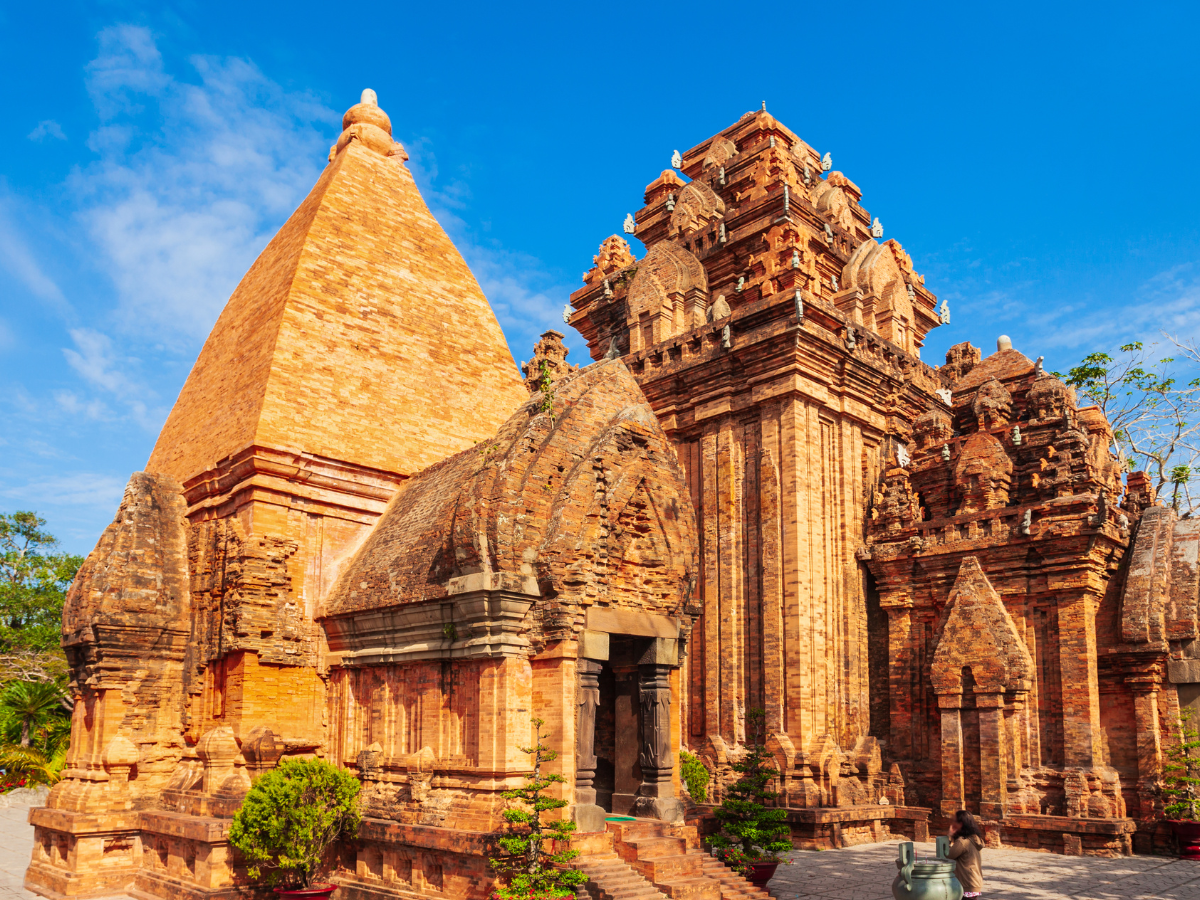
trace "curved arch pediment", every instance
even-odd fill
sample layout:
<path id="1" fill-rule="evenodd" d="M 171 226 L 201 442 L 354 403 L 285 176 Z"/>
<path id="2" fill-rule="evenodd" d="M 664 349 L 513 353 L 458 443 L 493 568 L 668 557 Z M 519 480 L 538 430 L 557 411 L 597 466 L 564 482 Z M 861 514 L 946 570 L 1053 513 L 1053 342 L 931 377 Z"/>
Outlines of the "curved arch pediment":
<path id="1" fill-rule="evenodd" d="M 679 194 L 668 225 L 668 235 L 675 239 L 687 239 L 698 233 L 707 232 L 725 215 L 726 208 L 724 202 L 708 184 L 702 181 L 691 181 Z"/>

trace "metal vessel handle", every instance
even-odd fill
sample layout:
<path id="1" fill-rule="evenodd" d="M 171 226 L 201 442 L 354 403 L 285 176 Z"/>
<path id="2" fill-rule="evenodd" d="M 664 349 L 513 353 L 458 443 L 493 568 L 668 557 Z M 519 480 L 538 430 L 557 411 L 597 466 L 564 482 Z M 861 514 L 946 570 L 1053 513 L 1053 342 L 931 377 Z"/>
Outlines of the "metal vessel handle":
<path id="1" fill-rule="evenodd" d="M 903 842 L 899 844 L 900 857 L 898 861 L 901 867 L 900 874 L 904 881 L 908 891 L 912 892 L 912 873 L 915 861 L 915 854 L 913 842 Z"/>
<path id="2" fill-rule="evenodd" d="M 936 858 L 949 861 L 950 857 L 949 858 L 950 841 L 948 837 L 943 835 L 936 836 Z"/>

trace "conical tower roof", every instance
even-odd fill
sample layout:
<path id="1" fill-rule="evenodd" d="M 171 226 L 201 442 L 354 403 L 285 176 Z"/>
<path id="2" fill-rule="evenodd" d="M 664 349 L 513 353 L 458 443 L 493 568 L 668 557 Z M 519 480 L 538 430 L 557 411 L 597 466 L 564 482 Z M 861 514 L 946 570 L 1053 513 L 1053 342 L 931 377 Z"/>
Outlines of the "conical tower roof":
<path id="1" fill-rule="evenodd" d="M 345 115 L 343 131 L 317 184 L 260 255 L 233 293 L 206 342 L 154 447 L 146 469 L 187 481 L 249 445 L 294 451 L 408 475 L 493 433 L 528 396 L 494 314 L 466 262 L 430 212 L 404 163 L 408 154 L 391 138 L 391 123 L 369 90 Z"/>

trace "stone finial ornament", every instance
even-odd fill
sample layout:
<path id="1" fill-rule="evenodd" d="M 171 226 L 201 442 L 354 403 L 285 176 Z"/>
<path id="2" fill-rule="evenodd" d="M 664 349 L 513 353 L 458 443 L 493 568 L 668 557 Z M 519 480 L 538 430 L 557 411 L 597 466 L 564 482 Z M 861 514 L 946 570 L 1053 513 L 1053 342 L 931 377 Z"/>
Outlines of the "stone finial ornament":
<path id="1" fill-rule="evenodd" d="M 1034 371 L 1034 375 L 1035 379 L 1041 377 L 1044 373 L 1044 356 L 1040 356 L 1035 360 Z"/>
<path id="2" fill-rule="evenodd" d="M 722 222 L 719 226 L 719 242 L 723 244 L 727 241 L 726 231 L 726 225 Z"/>
<path id="3" fill-rule="evenodd" d="M 565 304 L 562 312 L 562 316 L 564 323 L 569 324 L 572 311 L 569 303 Z"/>
<path id="4" fill-rule="evenodd" d="M 673 168 L 678 170 L 682 168 L 682 158 L 680 153 L 678 150 L 674 150 L 671 157 L 671 165 Z"/>
<path id="5" fill-rule="evenodd" d="M 790 266 L 792 269 L 796 269 L 800 268 L 801 262 L 798 249 L 793 249 L 792 255 L 790 261 Z"/>
<path id="6" fill-rule="evenodd" d="M 1026 509 L 1023 515 L 1019 528 L 1021 534 L 1025 535 L 1029 535 L 1031 531 L 1032 515 L 1032 509 Z"/>
<path id="7" fill-rule="evenodd" d="M 804 306 L 801 293 L 798 289 L 795 293 L 794 297 L 796 312 L 796 316 L 799 321 L 803 323 L 804 317 Z"/>
<path id="8" fill-rule="evenodd" d="M 367 88 L 362 91 L 360 98 L 360 103 L 378 106 L 377 93 L 372 89 Z"/>
<path id="9" fill-rule="evenodd" d="M 950 309 L 947 300 L 943 300 L 938 312 L 939 322 L 941 324 L 946 325 L 950 324 L 951 319 L 950 314 Z M 910 292 L 912 289 L 911 284 L 910 286 Z"/>
<path id="10" fill-rule="evenodd" d="M 673 211 L 676 205 L 676 201 L 675 197 L 673 193 L 669 193 L 667 198 L 665 202 L 665 206 L 668 211 Z"/>
<path id="11" fill-rule="evenodd" d="M 896 464 L 902 468 L 907 468 L 911 461 L 911 457 L 906 447 L 902 444 L 898 444 L 896 448 Z"/>
<path id="12" fill-rule="evenodd" d="M 1000 335 L 997 340 L 997 351 L 1001 352 L 1013 349 L 1012 339 L 1006 335 Z"/>
<path id="13" fill-rule="evenodd" d="M 722 329 L 722 348 L 727 350 L 731 348 L 732 345 L 731 340 L 731 326 L 727 323 Z"/>
<path id="14" fill-rule="evenodd" d="M 632 214 L 628 212 L 623 223 L 623 229 L 625 234 L 634 234 L 636 231 L 636 223 Z"/>
<path id="15" fill-rule="evenodd" d="M 785 184 L 783 190 L 783 212 L 785 215 L 789 213 L 790 209 L 790 191 L 789 186 Z"/>
<path id="16" fill-rule="evenodd" d="M 847 326 L 846 331 L 846 346 L 848 350 L 852 351 L 856 348 L 857 342 L 855 330 L 851 327 Z"/>
<path id="17" fill-rule="evenodd" d="M 871 226 L 870 232 L 872 237 L 878 239 L 882 238 L 884 231 L 880 219 L 876 216 Z"/>
<path id="18" fill-rule="evenodd" d="M 604 289 L 603 296 L 607 299 L 611 299 L 614 295 L 610 284 L 609 279 L 605 278 L 603 283 L 604 285 Z"/>
<path id="19" fill-rule="evenodd" d="M 839 284 L 838 279 L 836 275 L 831 275 L 831 285 L 832 289 L 835 293 L 839 291 Z"/>
<path id="20" fill-rule="evenodd" d="M 773 149 L 776 145 L 775 138 L 774 134 L 769 137 L 769 147 Z"/>
<path id="21" fill-rule="evenodd" d="M 935 390 L 935 394 L 948 406 L 952 405 L 952 391 L 948 388 L 943 387 Z"/>
<path id="22" fill-rule="evenodd" d="M 829 223 L 825 223 L 824 229 L 826 236 L 828 242 L 832 243 L 834 239 L 834 235 L 832 227 Z"/>
<path id="23" fill-rule="evenodd" d="M 822 172 L 829 172 L 832 168 L 832 159 L 831 152 L 826 152 L 822 158 L 821 162 Z"/>
<path id="24" fill-rule="evenodd" d="M 1019 425 L 1014 425 L 1011 436 L 1014 446 L 1021 446 L 1023 442 L 1023 437 L 1021 433 Z"/>
<path id="25" fill-rule="evenodd" d="M 736 291 L 739 293 L 743 292 L 745 288 L 745 276 L 739 276 L 738 281 L 736 287 Z"/>
<path id="26" fill-rule="evenodd" d="M 723 294 L 718 296 L 714 303 L 707 309 L 707 322 L 715 322 L 726 318 L 731 315 L 731 309 Z"/>
<path id="27" fill-rule="evenodd" d="M 803 173 L 803 181 L 805 185 L 811 185 L 812 176 L 811 171 L 809 165 L 805 162 Z"/>
<path id="28" fill-rule="evenodd" d="M 941 451 L 941 456 L 942 460 L 946 462 L 950 461 L 951 455 L 949 444 L 944 444 Z"/>

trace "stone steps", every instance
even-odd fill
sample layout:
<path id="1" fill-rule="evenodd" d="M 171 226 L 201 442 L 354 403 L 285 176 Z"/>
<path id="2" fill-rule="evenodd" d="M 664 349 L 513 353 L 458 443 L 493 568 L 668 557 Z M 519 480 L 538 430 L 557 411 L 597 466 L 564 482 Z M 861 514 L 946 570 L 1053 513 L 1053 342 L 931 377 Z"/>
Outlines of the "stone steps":
<path id="1" fill-rule="evenodd" d="M 611 849 L 597 845 L 584 851 L 576 864 L 589 878 L 585 893 L 593 900 L 733 900 L 770 900 L 770 895 L 701 850 L 699 837 L 695 827 L 670 825 L 656 820 L 638 819 L 626 822 L 607 822 L 606 826 L 612 842 Z"/>

